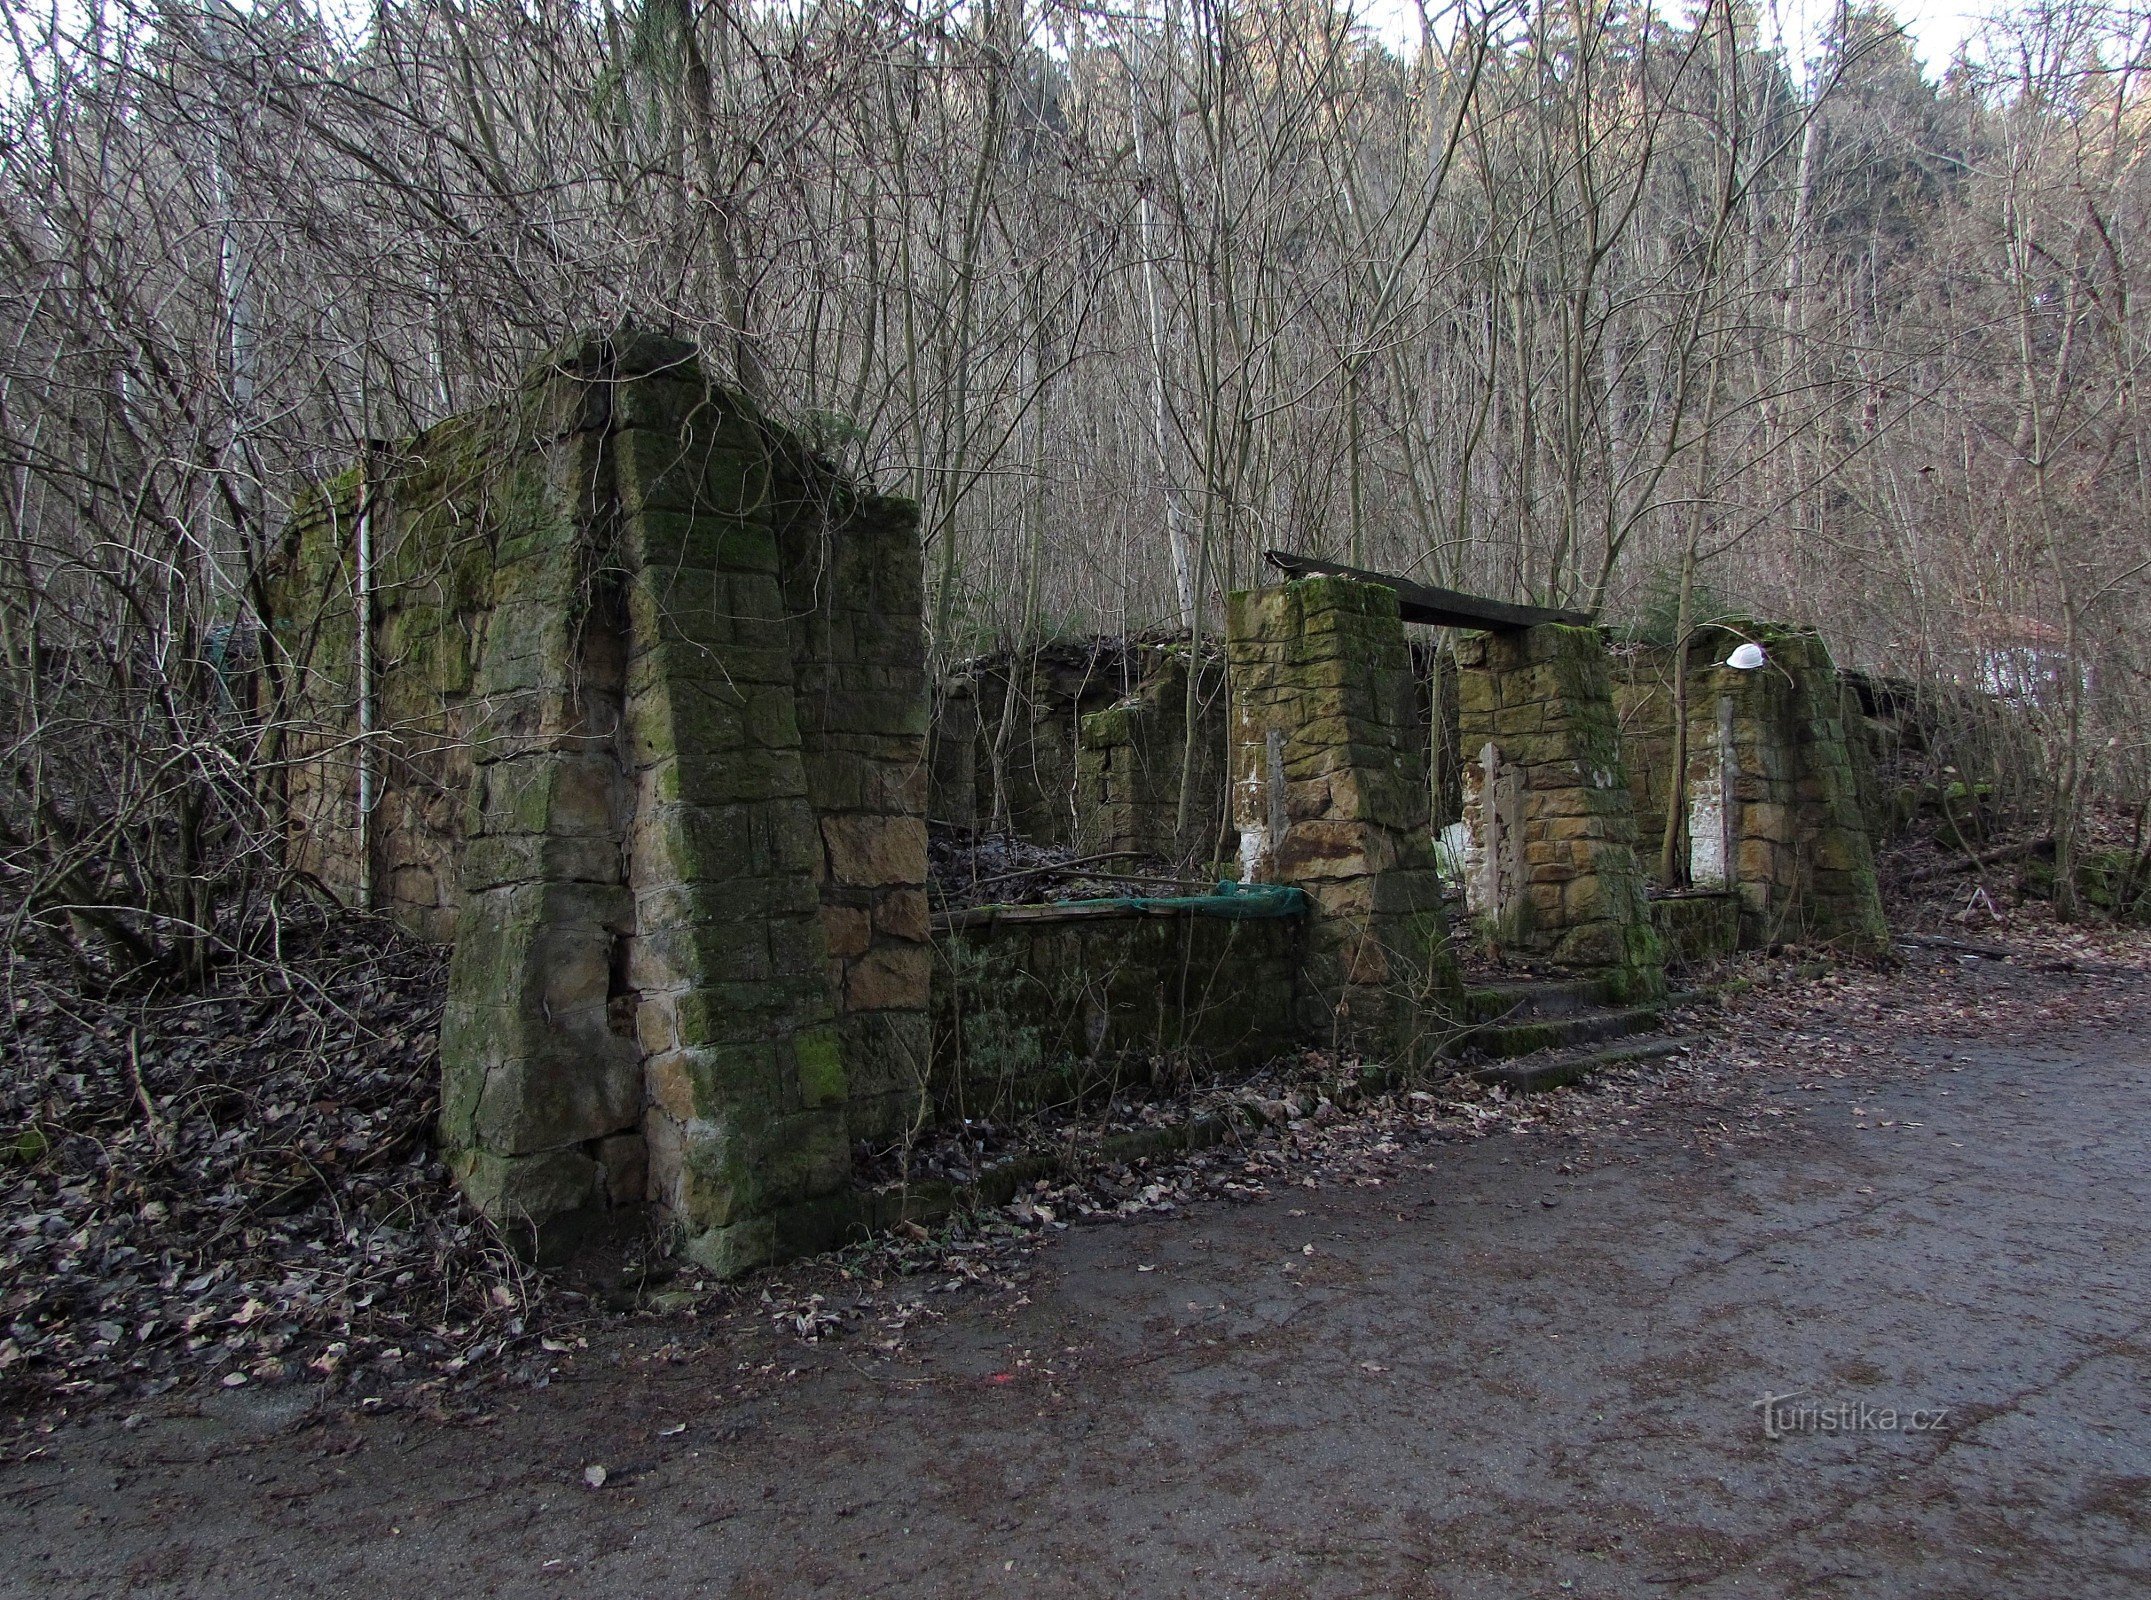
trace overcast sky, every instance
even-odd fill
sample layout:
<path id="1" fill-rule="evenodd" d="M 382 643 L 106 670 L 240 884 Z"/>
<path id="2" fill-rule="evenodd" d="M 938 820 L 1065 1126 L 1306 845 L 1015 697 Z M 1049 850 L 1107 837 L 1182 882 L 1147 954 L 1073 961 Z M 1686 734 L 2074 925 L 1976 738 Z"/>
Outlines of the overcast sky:
<path id="1" fill-rule="evenodd" d="M 1971 33 L 1985 7 L 1952 0 L 1884 0 L 1913 37 L 1916 52 L 1930 78 L 1939 79 L 1959 43 Z M 1407 49 L 1418 40 L 1417 12 L 1410 0 L 1360 0 L 1361 15 L 1379 32 Z M 1834 8 L 1835 0 L 1757 0 L 1766 15 L 1780 16 L 1784 30 L 1809 39 Z"/>

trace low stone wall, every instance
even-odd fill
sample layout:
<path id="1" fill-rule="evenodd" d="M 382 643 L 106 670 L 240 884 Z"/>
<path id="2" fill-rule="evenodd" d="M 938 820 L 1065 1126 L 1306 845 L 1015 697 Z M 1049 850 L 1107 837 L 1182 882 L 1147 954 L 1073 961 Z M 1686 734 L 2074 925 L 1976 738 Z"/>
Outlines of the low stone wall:
<path id="1" fill-rule="evenodd" d="M 1087 1102 L 1119 1085 L 1191 1069 L 1248 1069 L 1297 1046 L 1297 999 L 1305 930 L 1305 916 L 1234 918 L 1186 910 L 1108 905 L 989 908 L 962 914 L 935 935 L 934 1098 L 942 1116 L 1007 1118 L 1047 1107 Z"/>
<path id="2" fill-rule="evenodd" d="M 1701 966 L 1735 953 L 1740 948 L 1740 899 L 1731 891 L 1696 891 L 1654 898 L 1650 904 L 1653 925 L 1663 950 L 1666 965 L 1672 968 Z"/>
<path id="3" fill-rule="evenodd" d="M 462 897 L 460 861 L 473 766 L 476 673 L 493 612 L 494 538 L 480 513 L 507 431 L 501 418 L 482 414 L 446 422 L 419 439 L 377 449 L 301 503 L 286 531 L 269 660 L 286 699 L 286 858 L 345 899 L 386 910 L 423 938 L 448 943 Z M 357 556 L 363 530 L 372 560 L 366 577 L 374 687 L 370 739 L 360 741 L 356 678 L 360 652 Z M 370 768 L 372 813 L 361 819 L 361 764 Z"/>

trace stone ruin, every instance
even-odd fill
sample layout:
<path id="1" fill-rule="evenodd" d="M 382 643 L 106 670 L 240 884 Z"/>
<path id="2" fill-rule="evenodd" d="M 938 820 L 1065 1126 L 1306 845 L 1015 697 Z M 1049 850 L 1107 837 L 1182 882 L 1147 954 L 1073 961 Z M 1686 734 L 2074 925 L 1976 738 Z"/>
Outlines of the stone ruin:
<path id="1" fill-rule="evenodd" d="M 1606 645 L 1596 630 L 1558 626 L 1464 635 L 1458 644 L 1463 813 L 1455 829 L 1467 902 L 1491 946 L 1562 965 L 1634 974 L 1645 987 L 1670 948 L 1676 957 L 1786 942 L 1824 945 L 1876 956 L 1889 949 L 1870 837 L 1881 801 L 1860 795 L 1860 769 L 1845 721 L 1856 712 L 1819 636 L 1746 623 L 1702 628 L 1689 646 L 1683 833 L 1687 883 L 1679 893 L 1649 897 L 1672 786 L 1674 692 L 1670 649 L 1630 648 L 1618 693 Z M 1744 641 L 1766 645 L 1764 667 L 1746 672 L 1722 663 Z"/>
<path id="2" fill-rule="evenodd" d="M 1297 886 L 1310 899 L 1301 1035 L 1317 1043 L 1403 1061 L 1425 1059 L 1456 1009 L 1461 984 L 1448 943 L 1430 821 L 1430 787 L 1417 724 L 1410 658 L 1393 590 L 1342 578 L 1317 577 L 1231 596 L 1228 629 L 1232 698 L 1231 812 L 1239 843 L 1238 866 L 1247 881 Z"/>
<path id="3" fill-rule="evenodd" d="M 1443 855 L 1481 952 L 1589 980 L 1610 1001 L 1650 1000 L 1675 966 L 1782 939 L 1877 953 L 1887 945 L 1840 686 L 1818 639 L 1780 629 L 1705 635 L 1689 664 L 1685 834 L 1691 889 L 1651 892 L 1674 746 L 1667 653 L 1610 654 L 1600 631 L 1499 606 L 1457 639 L 1438 695 L 1406 622 L 1456 618 L 1407 581 L 1316 571 L 1232 596 L 1220 646 L 1137 639 L 980 659 L 929 691 L 917 510 L 858 486 L 739 395 L 707 381 L 687 344 L 630 335 L 580 338 L 540 366 L 513 397 L 369 456 L 297 510 L 275 588 L 277 662 L 306 726 L 287 753 L 291 861 L 329 887 L 451 947 L 440 1133 L 456 1178 L 478 1209 L 555 1255 L 605 1228 L 656 1226 L 692 1261 L 728 1274 L 963 1202 L 962 1192 L 865 1181 L 862 1162 L 942 1118 L 1083 1101 L 1175 1056 L 1246 1066 L 1306 1045 L 1417 1067 L 1471 1037 L 1473 1007 L 1451 943 Z M 959 834 L 998 826 L 1074 852 L 1155 857 L 1266 889 L 933 911 L 928 900 L 928 819 Z M 1745 675 L 1714 664 L 1734 636 L 1764 640 L 1770 668 Z M 1453 819 L 1428 762 L 1453 751 Z"/>
<path id="4" fill-rule="evenodd" d="M 1028 649 L 995 652 L 960 664 L 940 685 L 932 731 L 930 818 L 937 824 L 970 833 L 1003 830 L 1039 843 L 1071 846 L 1084 855 L 1152 856 L 1177 861 L 1207 860 L 1216 849 L 1224 822 L 1223 765 L 1227 705 L 1223 653 L 1213 645 L 1197 649 L 1184 637 L 1048 641 Z"/>
<path id="5" fill-rule="evenodd" d="M 1851 724 L 1865 720 L 1858 699 L 1840 678 L 1819 636 L 1757 622 L 1702 627 L 1689 647 L 1684 836 L 1688 879 L 1697 889 L 1729 891 L 1738 898 L 1739 942 L 1746 948 L 1782 942 L 1823 944 L 1870 955 L 1886 952 L 1890 939 L 1874 870 L 1873 841 L 1890 813 Z M 1653 843 L 1663 834 L 1675 748 L 1672 650 L 1646 647 L 1629 650 L 1614 694 L 1637 814 L 1649 822 Z M 1765 647 L 1764 667 L 1746 672 L 1723 664 L 1734 648 L 1750 641 Z"/>
<path id="6" fill-rule="evenodd" d="M 1662 984 L 1662 957 L 1636 852 L 1637 832 L 1600 640 L 1594 630 L 1548 623 L 1510 633 L 1470 633 L 1459 643 L 1459 748 L 1462 755 L 1461 865 L 1468 907 L 1480 918 L 1489 944 L 1562 966 L 1607 972 L 1621 998 L 1652 992 Z"/>
<path id="7" fill-rule="evenodd" d="M 910 1116 L 926 1072 L 929 971 L 924 820 L 927 715 L 918 526 L 912 505 L 857 490 L 739 396 L 706 383 L 688 346 L 657 338 L 586 339 L 544 365 L 511 401 L 440 426 L 331 484 L 294 519 L 277 631 L 318 733 L 293 755 L 292 848 L 299 863 L 453 945 L 443 1043 L 442 1137 L 459 1182 L 482 1211 L 559 1241 L 609 1210 L 647 1211 L 698 1262 L 723 1273 L 831 1243 L 845 1231 L 853 1140 L 886 1136 Z M 371 548 L 372 704 L 353 684 L 355 557 L 362 529 Z M 372 764 L 371 816 L 354 804 L 362 759 Z"/>

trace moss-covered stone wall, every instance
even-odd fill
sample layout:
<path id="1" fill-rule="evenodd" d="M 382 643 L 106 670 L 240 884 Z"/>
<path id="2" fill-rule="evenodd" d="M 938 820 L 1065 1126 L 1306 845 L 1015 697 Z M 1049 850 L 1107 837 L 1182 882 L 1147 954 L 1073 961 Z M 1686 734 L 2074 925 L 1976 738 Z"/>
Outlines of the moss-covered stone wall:
<path id="1" fill-rule="evenodd" d="M 916 516 L 909 506 L 857 490 L 739 396 L 708 383 L 686 344 L 648 337 L 585 337 L 547 361 L 509 402 L 442 427 L 368 465 L 381 802 L 367 831 L 380 903 L 454 946 L 443 1038 L 443 1139 L 464 1188 L 489 1215 L 559 1241 L 606 1212 L 646 1206 L 693 1258 L 724 1272 L 830 1242 L 846 1223 L 852 1139 L 902 1121 L 924 1088 L 929 970 L 924 895 L 924 695 Z M 357 814 L 348 801 L 356 716 L 355 476 L 332 485 L 294 521 L 280 594 L 279 640 L 315 724 L 292 779 L 294 853 L 356 883 Z"/>
<path id="2" fill-rule="evenodd" d="M 1673 720 L 1673 653 L 1670 647 L 1623 642 L 1610 651 L 1608 667 L 1625 777 L 1628 782 L 1637 835 L 1639 859 L 1648 877 L 1654 877 L 1661 848 L 1675 747 Z"/>
<path id="3" fill-rule="evenodd" d="M 1498 949 L 1609 975 L 1623 995 L 1649 994 L 1662 985 L 1662 963 L 1636 850 L 1636 828 L 1602 638 L 1596 629 L 1546 625 L 1508 633 L 1466 633 L 1457 645 L 1467 900 L 1488 943 Z"/>
<path id="4" fill-rule="evenodd" d="M 1710 721 L 1699 731 L 1691 721 L 1690 747 L 1715 756 L 1722 770 L 1723 862 L 1742 899 L 1743 943 L 1758 945 L 1783 940 L 1816 942 L 1876 955 L 1891 948 L 1868 831 L 1844 726 L 1844 697 L 1825 644 L 1813 633 L 1748 624 L 1737 634 L 1720 634 L 1712 654 L 1720 658 L 1745 636 L 1765 646 L 1766 665 L 1746 672 L 1718 664 L 1698 674 L 1691 706 Z"/>
<path id="5" fill-rule="evenodd" d="M 1295 1048 L 1299 1041 L 1297 1003 L 1304 918 L 1242 919 L 1130 909 L 1023 907 L 967 913 L 937 937 L 934 994 L 935 1100 L 941 1116 L 1006 1119 L 1050 1107 L 1083 1103 L 1122 1085 L 1196 1071 L 1245 1069 Z"/>
<path id="6" fill-rule="evenodd" d="M 848 1125 L 852 1139 L 880 1140 L 911 1120 L 927 1078 L 928 1020 L 919 1002 L 930 983 L 928 908 L 923 876 L 928 778 L 923 576 L 917 510 L 910 501 L 866 497 L 835 508 L 829 479 L 788 472 L 778 485 L 777 516 L 808 797 L 819 824 L 822 916 L 848 1080 Z"/>
<path id="7" fill-rule="evenodd" d="M 1313 902 L 1300 995 L 1303 1036 L 1394 1060 L 1416 1059 L 1438 1050 L 1459 1007 L 1460 983 L 1449 951 L 1432 846 L 1424 735 L 1418 724 L 1413 675 L 1394 590 L 1348 579 L 1321 576 L 1231 595 L 1228 607 L 1228 653 L 1232 700 L 1232 814 L 1246 880 L 1300 886 Z"/>
<path id="8" fill-rule="evenodd" d="M 1210 664 L 1196 674 L 1192 697 L 1187 652 L 1183 650 L 1159 650 L 1156 663 L 1137 691 L 1081 719 L 1078 750 L 1077 845 L 1085 853 L 1120 852 L 1177 861 L 1208 861 L 1215 855 L 1222 833 L 1227 710 L 1223 663 Z M 1189 801 L 1183 818 L 1181 799 L 1184 787 Z"/>
<path id="9" fill-rule="evenodd" d="M 1870 953 L 1884 952 L 1890 942 L 1873 867 L 1872 840 L 1880 801 L 1852 720 L 1860 718 L 1858 703 L 1842 683 L 1819 635 L 1804 630 L 1745 622 L 1701 629 L 1690 649 L 1684 831 L 1689 879 L 1698 887 L 1731 886 L 1741 895 L 1741 942 L 1752 947 L 1782 940 L 1819 942 Z M 1653 806 L 1646 838 L 1659 838 L 1672 777 L 1674 706 L 1671 651 L 1655 647 L 1633 651 L 1624 659 L 1624 755 L 1645 770 L 1635 786 Z M 1752 641 L 1765 647 L 1763 667 L 1747 672 L 1722 665 L 1735 646 Z"/>
<path id="10" fill-rule="evenodd" d="M 966 812 L 978 832 L 1006 832 L 1042 846 L 1072 846 L 1081 834 L 1078 770 L 1082 720 L 1136 690 L 1148 660 L 1144 653 L 1115 640 L 1060 640 L 976 659 L 961 668 L 962 690 L 943 704 L 954 704 L 958 723 L 969 721 L 969 739 L 953 726 L 945 754 L 937 747 L 935 781 L 969 790 L 964 798 L 936 799 L 932 814 L 948 820 Z"/>
<path id="11" fill-rule="evenodd" d="M 373 448 L 366 462 L 317 487 L 296 506 L 276 580 L 275 638 L 285 693 L 287 858 L 344 898 L 389 910 L 423 937 L 446 943 L 460 902 L 459 857 L 471 772 L 473 683 L 491 612 L 494 530 L 484 512 L 487 480 L 517 434 L 512 408 L 500 407 L 444 423 L 416 439 Z M 363 746 L 373 779 L 373 811 L 361 826 L 356 559 L 363 506 L 373 558 L 369 576 L 373 678 L 372 736 Z"/>
<path id="12" fill-rule="evenodd" d="M 1650 910 L 1668 968 L 1698 967 L 1736 952 L 1740 946 L 1740 897 L 1729 891 L 1705 891 L 1683 892 L 1652 899 Z"/>
<path id="13" fill-rule="evenodd" d="M 1224 832 L 1227 711 L 1222 657 L 1211 648 L 1196 676 L 1192 750 L 1188 750 L 1188 639 L 1144 636 L 1125 639 L 1063 639 L 974 659 L 954 669 L 936 694 L 929 810 L 933 820 L 970 833 L 1004 831 L 1035 844 L 1078 848 L 1087 853 L 1120 851 L 1192 862 L 1210 860 Z M 1180 824 L 1183 775 L 1188 785 L 1187 821 Z"/>

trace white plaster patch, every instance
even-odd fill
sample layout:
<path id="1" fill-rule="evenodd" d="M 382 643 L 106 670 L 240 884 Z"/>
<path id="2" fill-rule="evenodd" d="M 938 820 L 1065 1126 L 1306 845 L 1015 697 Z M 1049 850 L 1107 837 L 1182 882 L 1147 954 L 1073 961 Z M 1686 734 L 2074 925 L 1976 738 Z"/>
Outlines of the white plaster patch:
<path id="1" fill-rule="evenodd" d="M 1733 880 L 1728 802 L 1734 775 L 1732 701 L 1722 695 L 1717 706 L 1712 748 L 1691 765 L 1688 784 L 1689 879 L 1696 887 L 1727 887 Z"/>
<path id="2" fill-rule="evenodd" d="M 1469 822 L 1460 820 L 1446 825 L 1437 835 L 1435 857 L 1437 870 L 1445 884 L 1454 887 L 1463 887 L 1468 894 L 1477 849 L 1474 832 Z"/>
<path id="3" fill-rule="evenodd" d="M 1706 772 L 1690 779 L 1687 823 L 1689 832 L 1689 879 L 1697 887 L 1723 887 L 1729 882 L 1725 846 L 1725 824 L 1722 782 L 1715 761 Z"/>
<path id="4" fill-rule="evenodd" d="M 1465 763 L 1461 771 L 1462 803 L 1461 820 L 1443 832 L 1445 840 L 1452 834 L 1456 837 L 1455 857 L 1465 891 L 1467 909 L 1476 915 L 1493 909 L 1487 904 L 1487 874 L 1488 844 L 1486 822 L 1486 780 L 1483 752 L 1481 760 Z"/>

